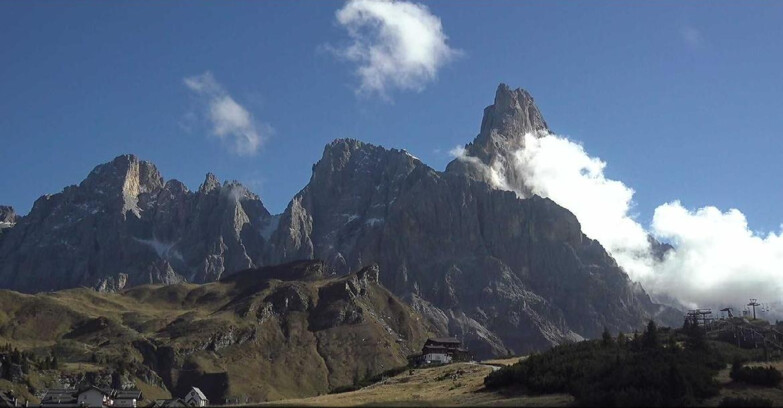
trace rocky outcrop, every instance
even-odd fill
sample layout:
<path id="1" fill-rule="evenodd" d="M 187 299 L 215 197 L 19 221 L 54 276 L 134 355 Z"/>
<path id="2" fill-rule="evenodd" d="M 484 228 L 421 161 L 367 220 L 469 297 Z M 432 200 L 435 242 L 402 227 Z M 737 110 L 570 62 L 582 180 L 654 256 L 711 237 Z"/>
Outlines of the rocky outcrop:
<path id="1" fill-rule="evenodd" d="M 132 155 L 124 155 L 96 167 L 80 185 L 67 187 L 61 193 L 39 197 L 28 215 L 22 218 L 5 235 L 0 243 L 0 287 L 30 292 L 85 286 L 105 291 L 119 290 L 127 286 L 149 283 L 204 282 L 213 281 L 228 273 L 257 266 L 265 243 L 263 232 L 273 220 L 257 196 L 237 182 L 220 184 L 214 175 L 209 174 L 197 192 L 191 192 L 178 180 L 165 181 L 155 166 Z"/>
<path id="2" fill-rule="evenodd" d="M 310 183 L 292 199 L 266 249 L 269 263 L 306 258 L 324 259 L 338 274 L 375 262 L 381 266 L 383 284 L 431 319 L 437 327 L 463 339 L 480 356 L 527 352 L 569 340 L 598 336 L 604 327 L 628 332 L 641 327 L 647 319 L 658 316 L 661 308 L 650 300 L 649 296 L 629 279 L 598 242 L 586 237 L 574 215 L 551 200 L 533 196 L 523 200 L 517 194 L 492 188 L 471 161 L 456 160 L 441 174 L 404 151 L 384 148 L 352 140 L 335 140 L 325 148 L 322 159 L 315 165 Z M 479 136 L 465 150 L 481 158 L 483 167 L 507 160 L 515 149 L 523 147 L 523 133 L 548 129 L 528 93 L 500 85 L 493 106 L 487 107 Z"/>
<path id="3" fill-rule="evenodd" d="M 17 222 L 18 218 L 13 207 L 9 206 L 0 206 L 0 224 L 3 224 L 7 225 L 12 226 Z"/>
<path id="4" fill-rule="evenodd" d="M 0 206 L 0 239 L 2 239 L 5 231 L 11 228 L 15 225 L 19 218 L 16 214 L 13 207 L 7 206 Z"/>

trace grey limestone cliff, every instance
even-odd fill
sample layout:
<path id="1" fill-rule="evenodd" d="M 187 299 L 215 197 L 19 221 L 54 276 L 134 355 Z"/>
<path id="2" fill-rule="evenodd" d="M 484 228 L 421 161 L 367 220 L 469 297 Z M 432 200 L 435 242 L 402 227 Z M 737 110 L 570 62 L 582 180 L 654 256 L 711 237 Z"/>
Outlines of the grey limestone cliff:
<path id="1" fill-rule="evenodd" d="M 28 215 L 23 217 L 5 234 L 0 244 L 0 286 L 26 292 L 34 292 L 84 286 L 105 290 L 114 290 L 145 283 L 203 282 L 216 280 L 225 273 L 257 266 L 265 241 L 261 232 L 273 219 L 258 198 L 237 182 L 220 184 L 211 173 L 197 192 L 191 192 L 178 180 L 164 181 L 155 166 L 132 155 L 124 155 L 97 167 L 78 185 L 66 187 L 61 193 L 39 197 Z"/>

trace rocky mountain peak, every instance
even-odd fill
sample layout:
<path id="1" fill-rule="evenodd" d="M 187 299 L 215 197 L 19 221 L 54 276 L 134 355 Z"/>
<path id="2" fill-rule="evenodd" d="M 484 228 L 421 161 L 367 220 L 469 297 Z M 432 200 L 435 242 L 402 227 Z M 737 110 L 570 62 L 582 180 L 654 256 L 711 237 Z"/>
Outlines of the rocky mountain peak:
<path id="1" fill-rule="evenodd" d="M 493 105 L 488 106 L 484 111 L 480 136 L 488 137 L 493 131 L 508 138 L 531 132 L 542 131 L 548 131 L 548 127 L 532 96 L 526 90 L 519 88 L 512 90 L 508 85 L 501 83 L 497 88 Z"/>
<path id="2" fill-rule="evenodd" d="M 136 156 L 131 154 L 127 154 L 116 157 L 112 161 L 96 166 L 91 172 L 82 184 L 93 186 L 104 185 L 120 186 L 125 191 L 136 194 L 144 192 L 148 192 L 162 188 L 164 184 L 163 178 L 160 174 L 155 165 L 150 162 L 141 160 Z"/>
<path id="3" fill-rule="evenodd" d="M 151 194 L 155 193 L 164 187 L 164 180 L 155 165 L 150 162 L 141 160 L 136 155 L 126 154 L 117 157 L 107 163 L 96 166 L 79 186 L 79 188 L 87 201 L 98 200 L 106 200 L 117 204 L 123 215 L 130 211 L 139 217 L 139 197 L 143 194 Z"/>
<path id="4" fill-rule="evenodd" d="M 7 224 L 12 225 L 16 223 L 18 218 L 13 207 L 9 206 L 0 206 L 0 224 Z"/>
<path id="5" fill-rule="evenodd" d="M 264 249 L 265 239 L 262 232 L 272 224 L 272 218 L 258 197 L 236 181 L 222 185 L 213 174 L 208 174 L 199 191 L 204 194 L 190 192 L 185 185 L 174 179 L 165 183 L 155 166 L 132 155 L 123 155 L 96 167 L 79 185 L 66 187 L 62 192 L 40 197 L 24 221 L 11 228 L 6 223 L 0 242 L 0 287 L 26 291 L 34 291 L 83 286 L 114 290 L 144 283 L 171 283 L 186 280 L 198 282 L 211 281 L 230 273 L 256 266 Z M 51 275 L 52 265 L 56 265 L 57 274 Z"/>
<path id="6" fill-rule="evenodd" d="M 512 188 L 526 196 L 524 182 L 514 170 L 514 154 L 525 146 L 525 134 L 530 134 L 540 137 L 550 132 L 546 123 L 532 96 L 525 90 L 520 88 L 513 90 L 506 84 L 501 83 L 497 88 L 493 104 L 485 108 L 480 131 L 474 141 L 465 146 L 463 155 L 452 161 L 447 167 L 446 171 L 459 174 L 495 185 L 499 176 Z"/>
<path id="7" fill-rule="evenodd" d="M 213 190 L 220 188 L 221 185 L 218 179 L 213 173 L 209 172 L 206 176 L 205 180 L 199 188 L 199 193 L 203 194 L 208 193 Z"/>

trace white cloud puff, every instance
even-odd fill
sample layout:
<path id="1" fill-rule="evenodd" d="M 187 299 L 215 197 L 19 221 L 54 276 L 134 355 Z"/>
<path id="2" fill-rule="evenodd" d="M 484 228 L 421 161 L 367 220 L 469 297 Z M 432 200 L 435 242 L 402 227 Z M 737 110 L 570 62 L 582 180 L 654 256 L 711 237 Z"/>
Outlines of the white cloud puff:
<path id="1" fill-rule="evenodd" d="M 725 212 L 710 206 L 694 210 L 685 209 L 678 200 L 656 207 L 651 225 L 645 229 L 632 214 L 634 190 L 619 181 L 608 179 L 604 174 L 606 163 L 588 154 L 582 146 L 566 138 L 551 134 L 540 138 L 527 134 L 523 148 L 514 153 L 515 163 L 503 172 L 519 172 L 513 178 L 502 172 L 490 178 L 496 188 L 519 192 L 528 191 L 553 200 L 575 214 L 587 236 L 598 240 L 634 280 L 640 282 L 650 292 L 673 297 L 688 307 L 742 307 L 751 298 L 757 298 L 771 308 L 774 316 L 783 316 L 783 309 L 780 305 L 783 300 L 783 225 L 780 233 L 758 234 L 749 229 L 745 216 L 736 208 Z M 675 247 L 660 260 L 653 256 L 648 234 Z M 465 156 L 464 149 L 454 149 L 451 154 L 461 159 L 478 163 L 478 158 Z M 524 180 L 524 186 L 512 186 L 507 180 Z M 490 173 L 499 169 L 484 169 Z"/>
<path id="2" fill-rule="evenodd" d="M 553 135 L 549 135 L 539 138 L 527 133 L 525 137 L 525 148 L 515 152 L 515 166 L 528 190 L 543 197 L 548 197 L 572 211 L 580 222 L 584 233 L 590 237 L 599 241 L 609 251 L 628 273 L 638 279 L 650 274 L 650 245 L 646 230 L 630 216 L 634 191 L 621 182 L 606 178 L 604 174 L 606 163 L 597 158 L 590 157 L 582 146 L 567 139 Z"/>
<path id="3" fill-rule="evenodd" d="M 184 78 L 185 86 L 199 96 L 206 104 L 206 116 L 212 126 L 212 133 L 225 142 L 229 143 L 233 152 L 243 156 L 252 155 L 258 152 L 266 138 L 273 130 L 267 125 L 256 122 L 250 112 L 232 98 L 221 84 L 217 83 L 210 71 L 203 74 Z"/>
<path id="4" fill-rule="evenodd" d="M 444 33 L 440 19 L 431 13 L 426 6 L 410 2 L 385 0 L 350 0 L 336 12 L 337 23 L 346 29 L 351 40 L 349 45 L 335 50 L 337 54 L 358 64 L 356 72 L 360 79 L 359 93 L 369 94 L 376 93 L 386 98 L 392 88 L 421 91 L 427 83 L 435 79 L 439 69 L 458 55 L 460 51 L 451 48 L 447 43 L 447 37 Z"/>
<path id="5" fill-rule="evenodd" d="M 757 298 L 765 302 L 774 303 L 783 300 L 783 232 L 760 235 L 750 230 L 744 214 L 735 208 L 725 212 L 711 206 L 692 211 L 685 208 L 677 200 L 660 206 L 655 210 L 651 228 L 657 237 L 671 241 L 675 248 L 656 269 L 656 273 L 648 280 L 650 285 L 660 291 L 671 293 L 691 305 L 717 305 L 724 303 L 743 306 L 751 298 Z"/>

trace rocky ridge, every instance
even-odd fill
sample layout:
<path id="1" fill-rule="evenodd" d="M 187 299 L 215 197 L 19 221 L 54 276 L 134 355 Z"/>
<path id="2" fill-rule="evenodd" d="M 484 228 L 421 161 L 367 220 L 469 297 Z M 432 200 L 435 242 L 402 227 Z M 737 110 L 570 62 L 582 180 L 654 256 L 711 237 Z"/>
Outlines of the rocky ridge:
<path id="1" fill-rule="evenodd" d="M 33 292 L 85 286 L 105 290 L 118 290 L 124 287 L 148 283 L 205 282 L 217 280 L 224 274 L 257 266 L 265 241 L 263 231 L 274 221 L 257 196 L 237 182 L 220 184 L 214 175 L 209 174 L 197 192 L 190 192 L 185 185 L 176 180 L 165 181 L 155 166 L 132 155 L 124 155 L 97 167 L 78 185 L 66 187 L 61 193 L 43 196 L 37 200 L 29 214 L 23 217 L 5 234 L 0 244 L 0 286 L 26 292 Z"/>

